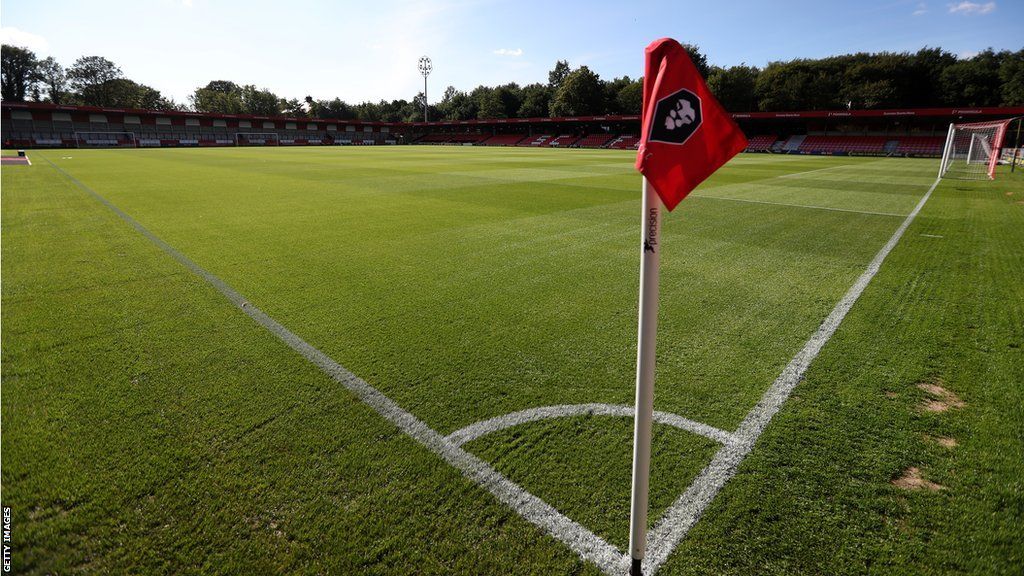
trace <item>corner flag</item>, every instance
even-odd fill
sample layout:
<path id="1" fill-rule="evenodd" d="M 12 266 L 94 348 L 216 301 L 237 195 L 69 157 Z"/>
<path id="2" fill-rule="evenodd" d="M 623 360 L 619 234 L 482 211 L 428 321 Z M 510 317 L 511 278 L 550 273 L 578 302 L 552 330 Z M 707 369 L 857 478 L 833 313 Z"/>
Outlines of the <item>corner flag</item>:
<path id="1" fill-rule="evenodd" d="M 667 208 L 671 210 L 697 186 L 735 155 L 747 147 L 747 138 L 713 96 L 683 47 L 674 40 L 666 38 L 651 43 L 645 50 L 645 72 L 643 89 L 642 135 L 635 166 L 652 184 Z"/>
<path id="2" fill-rule="evenodd" d="M 660 242 L 661 202 L 671 211 L 698 185 L 748 145 L 746 138 L 713 96 L 683 47 L 674 40 L 665 38 L 652 43 L 645 49 L 645 72 L 643 89 L 642 133 L 635 166 L 643 175 L 640 300 L 639 310 L 634 445 L 630 527 L 631 575 L 640 576 L 645 555 L 654 388 Z"/>

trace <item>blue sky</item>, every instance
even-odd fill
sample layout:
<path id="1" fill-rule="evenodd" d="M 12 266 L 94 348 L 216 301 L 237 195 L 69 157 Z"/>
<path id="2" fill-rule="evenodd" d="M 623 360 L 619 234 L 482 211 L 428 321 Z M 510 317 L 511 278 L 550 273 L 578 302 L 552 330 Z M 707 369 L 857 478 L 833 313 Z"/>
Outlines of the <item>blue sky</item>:
<path id="1" fill-rule="evenodd" d="M 477 0 L 445 0 L 432 2 L 166 0 L 3 0 L 0 4 L 0 32 L 3 42 L 29 46 L 42 56 L 52 55 L 66 66 L 80 55 L 102 55 L 116 62 L 128 77 L 182 101 L 198 86 L 216 78 L 266 87 L 284 97 L 342 98 L 347 101 L 412 98 L 423 86 L 415 66 L 420 55 L 430 55 L 435 67 L 430 79 L 430 101 L 437 101 L 448 84 L 467 91 L 480 84 L 546 82 L 548 71 L 558 59 L 589 66 L 604 78 L 640 75 L 643 46 L 662 35 L 699 45 L 714 65 L 747 64 L 762 66 L 770 61 L 868 51 L 915 51 L 924 46 L 938 46 L 963 56 L 987 48 L 1019 50 L 1024 47 L 1024 0 L 789 1 L 561 2 Z"/>

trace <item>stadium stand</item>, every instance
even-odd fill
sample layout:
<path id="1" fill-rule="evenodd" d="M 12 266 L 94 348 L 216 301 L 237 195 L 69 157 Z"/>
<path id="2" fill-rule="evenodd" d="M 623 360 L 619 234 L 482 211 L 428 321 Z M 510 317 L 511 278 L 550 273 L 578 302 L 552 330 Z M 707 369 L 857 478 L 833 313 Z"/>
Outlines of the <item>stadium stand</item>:
<path id="1" fill-rule="evenodd" d="M 528 137 L 521 134 L 497 134 L 479 142 L 479 144 L 489 146 L 514 146 Z"/>
<path id="2" fill-rule="evenodd" d="M 827 136 L 809 135 L 803 140 L 798 149 L 803 152 L 832 154 L 837 153 L 868 153 L 879 154 L 883 152 L 888 138 L 883 136 Z"/>
<path id="3" fill-rule="evenodd" d="M 603 134 L 592 134 L 584 137 L 575 143 L 575 146 L 589 148 L 602 148 L 617 137 L 613 134 L 601 133 Z"/>
<path id="4" fill-rule="evenodd" d="M 896 151 L 899 154 L 921 155 L 928 156 L 941 156 L 944 139 L 941 137 L 925 136 L 907 136 L 900 138 Z"/>
<path id="5" fill-rule="evenodd" d="M 552 136 L 547 134 L 541 135 L 528 137 L 518 143 L 517 146 L 529 146 L 533 147 L 542 146 L 550 140 Z"/>
<path id="6" fill-rule="evenodd" d="M 637 149 L 639 146 L 640 140 L 638 136 L 634 135 L 619 135 L 606 146 L 611 149 Z"/>
<path id="7" fill-rule="evenodd" d="M 776 135 L 772 134 L 770 135 L 763 135 L 753 136 L 748 138 L 748 146 L 746 149 L 747 152 L 762 152 L 771 150 L 778 139 Z"/>
<path id="8" fill-rule="evenodd" d="M 449 134 L 431 134 L 433 133 L 425 135 L 421 138 L 416 141 L 416 143 L 427 144 L 438 144 L 447 143 L 451 141 L 453 135 Z"/>
<path id="9" fill-rule="evenodd" d="M 449 142 L 459 144 L 477 144 L 489 137 L 488 135 L 474 134 L 457 134 L 451 136 Z"/>
<path id="10" fill-rule="evenodd" d="M 552 147 L 565 147 L 570 146 L 576 142 L 579 138 L 578 136 L 570 135 L 561 135 L 557 137 L 550 140 L 547 144 L 547 146 Z"/>
<path id="11" fill-rule="evenodd" d="M 238 133 L 274 133 L 276 137 L 267 139 L 264 145 L 376 145 L 404 143 L 538 147 L 637 148 L 638 116 L 607 116 L 557 118 L 444 120 L 437 122 L 392 123 L 325 119 L 207 114 L 183 111 L 128 110 L 3 101 L 2 136 L 4 147 L 140 146 L 144 147 L 235 146 Z M 941 156 L 947 124 L 969 116 L 975 120 L 1000 119 L 1024 115 L 1024 107 L 940 108 L 896 110 L 875 110 L 736 113 L 733 117 L 750 136 L 747 151 L 769 151 L 791 154 L 839 154 Z M 844 136 L 838 128 L 860 131 Z"/>

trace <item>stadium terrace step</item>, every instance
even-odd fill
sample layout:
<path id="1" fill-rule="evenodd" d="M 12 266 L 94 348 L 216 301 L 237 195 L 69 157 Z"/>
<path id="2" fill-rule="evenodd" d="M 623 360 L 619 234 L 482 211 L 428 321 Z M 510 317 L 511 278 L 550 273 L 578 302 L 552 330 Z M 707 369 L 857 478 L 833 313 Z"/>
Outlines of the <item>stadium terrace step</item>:
<path id="1" fill-rule="evenodd" d="M 791 137 L 782 145 L 781 150 L 787 152 L 797 151 L 800 147 L 807 136 L 805 135 L 796 135 Z"/>

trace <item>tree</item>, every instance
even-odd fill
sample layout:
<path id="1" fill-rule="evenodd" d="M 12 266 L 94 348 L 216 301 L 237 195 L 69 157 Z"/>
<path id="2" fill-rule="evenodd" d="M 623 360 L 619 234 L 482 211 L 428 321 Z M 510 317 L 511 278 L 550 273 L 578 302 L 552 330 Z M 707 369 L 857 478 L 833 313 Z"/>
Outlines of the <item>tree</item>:
<path id="1" fill-rule="evenodd" d="M 424 121 L 424 117 L 423 113 L 425 103 L 428 107 L 429 118 L 438 119 L 436 108 L 432 107 L 427 104 L 426 95 L 422 91 L 417 93 L 413 100 L 405 104 L 405 101 L 398 107 L 397 112 L 398 118 L 403 122 L 420 122 Z"/>
<path id="2" fill-rule="evenodd" d="M 222 80 L 210 81 L 206 86 L 196 89 L 189 98 L 194 109 L 199 112 L 230 114 L 240 114 L 244 112 L 245 108 L 242 98 L 242 88 L 233 82 Z"/>
<path id="3" fill-rule="evenodd" d="M 118 78 L 99 83 L 86 86 L 79 96 L 82 103 L 86 105 L 103 107 L 149 109 L 167 109 L 172 107 L 172 102 L 164 99 L 159 91 L 151 87 L 122 78 Z"/>
<path id="4" fill-rule="evenodd" d="M 512 118 L 516 117 L 522 102 L 522 89 L 517 83 L 509 83 L 495 88 L 495 96 L 500 104 L 503 117 L 508 118 Z"/>
<path id="5" fill-rule="evenodd" d="M 161 97 L 158 101 L 154 109 L 158 110 L 179 111 L 188 111 L 188 106 L 183 103 L 179 103 L 170 97 Z"/>
<path id="6" fill-rule="evenodd" d="M 258 89 L 253 85 L 246 85 L 241 88 L 241 96 L 244 113 L 253 115 L 268 116 L 276 115 L 280 113 L 279 102 L 278 96 L 272 92 L 266 89 Z"/>
<path id="7" fill-rule="evenodd" d="M 354 119 L 358 116 L 356 110 L 351 106 L 343 101 L 339 97 L 332 100 L 326 100 L 314 101 L 311 106 L 310 110 L 313 117 L 320 118 L 346 120 Z M 307 103 L 311 101 L 312 97 L 307 97 Z"/>
<path id="8" fill-rule="evenodd" d="M 553 90 L 557 90 L 571 72 L 571 69 L 567 61 L 563 60 L 558 60 L 553 69 L 549 72 L 548 79 L 548 86 Z"/>
<path id="9" fill-rule="evenodd" d="M 215 80 L 208 83 L 205 89 L 221 93 L 241 93 L 241 87 L 232 81 L 220 80 Z"/>
<path id="10" fill-rule="evenodd" d="M 85 56 L 77 59 L 67 71 L 67 77 L 73 90 L 79 93 L 84 93 L 87 88 L 105 83 L 109 81 L 122 78 L 124 74 L 114 63 L 100 56 Z"/>
<path id="11" fill-rule="evenodd" d="M 937 48 L 924 47 L 910 57 L 910 77 L 906 79 L 912 89 L 901 106 L 916 107 L 928 107 L 939 106 L 945 103 L 941 81 L 941 76 L 946 67 L 955 63 L 957 58 L 952 54 Z"/>
<path id="12" fill-rule="evenodd" d="M 1005 52 L 999 69 L 999 76 L 1001 83 L 1001 103 L 1005 106 L 1024 106 L 1024 49 L 1016 52 Z"/>
<path id="13" fill-rule="evenodd" d="M 618 95 L 621 90 L 633 82 L 627 75 L 623 77 L 604 82 L 603 93 L 604 91 L 604 108 L 603 112 L 609 114 L 624 114 L 618 100 Z"/>
<path id="14" fill-rule="evenodd" d="M 760 69 L 742 64 L 726 68 L 713 68 L 707 80 L 709 88 L 726 110 L 738 112 L 756 110 L 755 88 Z"/>
<path id="15" fill-rule="evenodd" d="M 616 97 L 617 106 L 621 114 L 640 114 L 642 111 L 642 101 L 643 79 L 640 78 L 621 88 Z"/>
<path id="16" fill-rule="evenodd" d="M 304 117 L 308 116 L 304 103 L 295 98 L 289 99 L 281 98 L 278 103 L 278 107 L 283 114 L 296 117 Z"/>
<path id="17" fill-rule="evenodd" d="M 443 118 L 449 120 L 466 120 L 473 119 L 477 117 L 478 106 L 473 98 L 464 92 L 458 90 L 452 86 L 448 86 L 445 91 L 442 101 L 438 106 L 439 118 Z"/>
<path id="18" fill-rule="evenodd" d="M 841 79 L 839 104 L 847 104 L 853 107 L 866 109 L 899 107 L 912 98 L 915 89 L 912 83 L 913 69 L 913 60 L 911 55 L 906 53 L 890 53 L 885 52 L 874 54 L 860 53 L 848 56 L 842 56 L 831 59 L 835 76 Z"/>
<path id="19" fill-rule="evenodd" d="M 1001 86 L 999 74 L 1001 57 L 988 48 L 972 58 L 960 60 L 944 69 L 941 75 L 941 81 L 944 99 L 948 105 L 961 106 L 995 106 L 1001 102 Z"/>
<path id="20" fill-rule="evenodd" d="M 688 54 L 691 60 L 703 78 L 707 79 L 710 72 L 710 68 L 707 61 L 707 57 L 700 51 L 699 46 L 691 44 L 685 43 L 682 46 Z"/>
<path id="21" fill-rule="evenodd" d="M 759 109 L 777 111 L 831 109 L 846 104 L 839 101 L 839 79 L 836 75 L 839 62 L 833 59 L 811 60 L 798 60 L 786 62 L 772 62 L 759 74 L 755 84 L 755 91 Z"/>
<path id="22" fill-rule="evenodd" d="M 551 117 L 589 115 L 602 113 L 604 104 L 604 96 L 602 83 L 598 75 L 586 66 L 582 66 L 567 76 L 556 92 L 550 106 L 550 113 Z"/>
<path id="23" fill-rule="evenodd" d="M 59 104 L 63 103 L 65 98 L 67 85 L 67 77 L 64 69 L 53 57 L 47 57 L 46 59 L 39 61 L 36 70 L 36 76 L 38 80 L 47 90 L 47 96 L 50 102 L 55 104 Z"/>
<path id="24" fill-rule="evenodd" d="M 533 83 L 522 88 L 522 100 L 519 109 L 516 114 L 519 118 L 531 118 L 546 117 L 548 114 L 552 92 L 548 86 L 538 83 Z"/>
<path id="25" fill-rule="evenodd" d="M 26 95 L 31 93 L 36 81 L 36 73 L 37 59 L 33 52 L 25 48 L 3 45 L 0 49 L 2 60 L 0 67 L 0 94 L 3 100 L 10 101 L 25 101 Z"/>
<path id="26" fill-rule="evenodd" d="M 469 95 L 477 105 L 477 117 L 481 119 L 508 118 L 505 109 L 501 99 L 495 88 L 479 86 Z"/>

